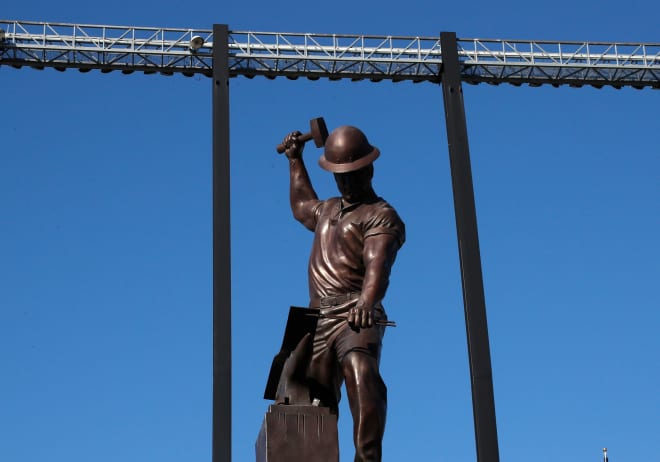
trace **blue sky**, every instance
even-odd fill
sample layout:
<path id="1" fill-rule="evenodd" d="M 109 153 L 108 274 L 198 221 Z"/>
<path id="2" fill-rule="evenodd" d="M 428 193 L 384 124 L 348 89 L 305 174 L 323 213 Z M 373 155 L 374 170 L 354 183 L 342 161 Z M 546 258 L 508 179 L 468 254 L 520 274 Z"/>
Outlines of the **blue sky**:
<path id="1" fill-rule="evenodd" d="M 0 68 L 2 90 L 0 190 L 0 460 L 12 462 L 55 461 L 210 461 L 211 375 L 211 172 L 210 79 Z M 657 451 L 660 403 L 658 281 L 659 277 L 660 92 L 654 90 L 491 86 L 464 86 L 484 273 L 501 458 L 506 461 L 583 462 L 602 460 L 601 448 L 607 446 L 611 462 L 650 460 Z M 310 117 L 324 116 L 330 128 L 345 124 L 359 125 L 383 154 L 375 163 L 375 190 L 395 206 L 406 223 L 408 239 L 396 262 L 385 306 L 398 325 L 386 334 L 381 371 L 390 391 L 384 460 L 473 461 L 475 457 L 466 342 L 441 90 L 432 84 L 267 80 L 231 79 L 234 461 L 254 461 L 253 447 L 267 404 L 262 395 L 271 360 L 280 345 L 288 306 L 306 303 L 306 263 L 312 236 L 289 214 L 287 163 L 273 148 L 289 130 L 306 128 Z M 522 2 L 451 4 L 424 2 L 341 2 L 312 6 L 307 2 L 200 5 L 196 8 L 166 0 L 155 7 L 149 3 L 120 1 L 105 5 L 79 1 L 39 2 L 3 5 L 2 19 L 171 27 L 211 28 L 215 21 L 236 30 L 433 36 L 446 29 L 463 37 L 660 42 L 656 2 L 555 2 L 552 6 Z M 312 179 L 321 198 L 336 194 L 332 178 L 315 164 L 320 152 L 310 145 L 305 152 Z M 340 417 L 341 460 L 352 460 L 351 420 L 344 402 Z"/>

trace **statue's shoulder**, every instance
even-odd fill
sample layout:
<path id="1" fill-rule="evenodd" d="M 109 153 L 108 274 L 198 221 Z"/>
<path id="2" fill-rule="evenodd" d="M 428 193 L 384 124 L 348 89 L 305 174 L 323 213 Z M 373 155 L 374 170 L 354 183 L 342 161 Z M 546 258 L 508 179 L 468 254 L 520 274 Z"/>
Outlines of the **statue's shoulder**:
<path id="1" fill-rule="evenodd" d="M 319 202 L 317 206 L 317 209 L 321 212 L 324 210 L 332 210 L 334 206 L 335 207 L 338 207 L 340 204 L 340 197 L 331 197 L 323 200 L 319 200 Z"/>
<path id="2" fill-rule="evenodd" d="M 398 217 L 398 213 L 394 207 L 391 204 L 381 197 L 378 197 L 374 203 L 373 202 L 373 207 L 377 210 L 383 211 L 381 212 L 383 213 L 390 214 L 394 215 Z"/>
<path id="3" fill-rule="evenodd" d="M 373 235 L 386 234 L 390 234 L 396 237 L 401 247 L 405 241 L 405 225 L 394 208 L 386 201 L 380 197 L 366 205 L 363 216 L 364 218 L 362 222 L 363 230 L 365 238 Z"/>

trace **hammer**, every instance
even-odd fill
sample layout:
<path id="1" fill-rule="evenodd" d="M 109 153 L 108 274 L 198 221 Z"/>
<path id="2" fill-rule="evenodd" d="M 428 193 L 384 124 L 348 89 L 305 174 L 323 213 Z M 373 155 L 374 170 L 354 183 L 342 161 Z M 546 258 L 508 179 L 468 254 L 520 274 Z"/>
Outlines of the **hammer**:
<path id="1" fill-rule="evenodd" d="M 323 147 L 328 136 L 328 131 L 324 120 L 321 116 L 310 120 L 310 132 L 301 135 L 297 138 L 302 142 L 306 142 L 313 139 L 316 147 L 318 148 Z M 288 148 L 283 144 L 279 144 L 276 149 L 279 154 L 281 154 Z"/>

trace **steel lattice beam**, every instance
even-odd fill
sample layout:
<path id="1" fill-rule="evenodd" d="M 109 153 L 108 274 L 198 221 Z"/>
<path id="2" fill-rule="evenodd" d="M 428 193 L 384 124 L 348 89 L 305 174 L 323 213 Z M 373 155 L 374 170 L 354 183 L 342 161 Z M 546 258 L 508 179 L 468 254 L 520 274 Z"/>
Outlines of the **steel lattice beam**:
<path id="1" fill-rule="evenodd" d="M 146 28 L 11 21 L 0 21 L 0 26 L 4 31 L 4 40 L 0 41 L 0 63 L 17 67 L 28 66 L 40 69 L 51 67 L 60 70 L 68 68 L 77 68 L 83 71 L 94 69 L 105 71 L 120 70 L 126 73 L 141 71 L 148 73 L 159 72 L 165 74 L 180 73 L 191 76 L 196 73 L 204 73 L 210 76 L 212 72 L 212 50 L 207 47 L 194 52 L 190 48 L 190 42 L 194 36 L 200 36 L 205 42 L 209 42 L 213 32 L 207 30 Z"/>
<path id="2" fill-rule="evenodd" d="M 83 71 L 94 69 L 113 71 L 192 75 L 197 74 L 212 76 L 213 34 L 211 30 L 150 28 L 15 21 L 0 21 L 0 65 L 27 66 L 37 68 L 52 67 L 58 69 L 77 68 Z M 228 40 L 230 76 L 298 77 L 340 79 L 439 82 L 442 57 L 439 37 L 374 36 L 230 31 Z M 467 83 L 502 83 L 538 85 L 545 84 L 560 85 L 627 86 L 660 88 L 660 44 L 491 40 L 475 39 L 459 39 L 458 46 L 462 80 Z M 198 50 L 191 50 L 190 44 L 193 37 L 200 37 L 204 43 Z"/>

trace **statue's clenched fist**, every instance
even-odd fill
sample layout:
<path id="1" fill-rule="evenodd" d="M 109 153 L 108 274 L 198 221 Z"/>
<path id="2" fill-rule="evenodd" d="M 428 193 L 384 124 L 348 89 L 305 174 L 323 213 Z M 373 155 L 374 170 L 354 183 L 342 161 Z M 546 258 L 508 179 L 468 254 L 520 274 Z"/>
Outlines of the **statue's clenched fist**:
<path id="1" fill-rule="evenodd" d="M 286 156 L 290 159 L 296 159 L 301 157 L 304 147 L 304 142 L 300 140 L 300 136 L 302 135 L 300 131 L 294 131 L 287 135 L 283 140 L 282 144 L 285 148 L 285 152 Z"/>

